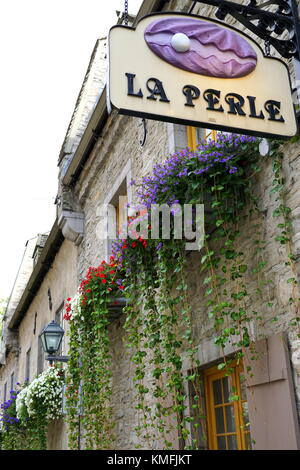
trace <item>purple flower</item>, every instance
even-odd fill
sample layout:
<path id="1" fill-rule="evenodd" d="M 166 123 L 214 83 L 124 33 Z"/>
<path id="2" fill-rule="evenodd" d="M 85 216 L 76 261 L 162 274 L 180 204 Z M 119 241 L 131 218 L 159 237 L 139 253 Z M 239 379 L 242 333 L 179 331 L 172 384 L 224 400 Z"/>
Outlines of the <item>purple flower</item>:
<path id="1" fill-rule="evenodd" d="M 238 168 L 236 167 L 232 167 L 229 169 L 229 173 L 232 174 L 237 172 L 238 170 Z"/>
<path id="2" fill-rule="evenodd" d="M 235 179 L 239 173 L 240 168 L 239 164 L 241 159 L 239 150 L 243 145 L 258 142 L 256 137 L 233 134 L 227 134 L 219 133 L 216 140 L 202 141 L 199 144 L 196 151 L 192 152 L 187 148 L 172 154 L 163 161 L 154 165 L 152 174 L 144 176 L 137 186 L 136 195 L 140 203 L 151 211 L 151 204 L 161 204 L 165 203 L 171 206 L 174 204 L 184 204 L 198 197 L 200 202 L 202 195 L 202 190 L 205 186 L 207 179 L 215 174 L 220 175 L 221 180 L 224 175 L 232 175 Z M 130 264 L 132 264 L 133 253 L 122 249 L 125 240 L 117 240 L 113 245 L 113 253 L 121 264 L 126 261 L 126 257 L 130 256 Z M 163 246 L 162 241 L 155 246 L 157 251 L 161 250 Z M 130 184 L 136 184 L 136 180 L 132 180 Z M 174 214 L 174 207 L 171 212 Z"/>

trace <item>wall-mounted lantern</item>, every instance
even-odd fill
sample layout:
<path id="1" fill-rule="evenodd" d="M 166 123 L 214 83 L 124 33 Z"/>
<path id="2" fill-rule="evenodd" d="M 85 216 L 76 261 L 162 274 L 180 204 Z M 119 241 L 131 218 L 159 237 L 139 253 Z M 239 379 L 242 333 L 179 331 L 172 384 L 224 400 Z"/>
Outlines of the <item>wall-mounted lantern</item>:
<path id="1" fill-rule="evenodd" d="M 44 352 L 50 354 L 46 358 L 51 364 L 55 361 L 62 362 L 68 362 L 68 356 L 55 356 L 55 353 L 59 350 L 64 333 L 64 331 L 55 321 L 51 321 L 43 330 L 41 334 L 41 339 Z"/>

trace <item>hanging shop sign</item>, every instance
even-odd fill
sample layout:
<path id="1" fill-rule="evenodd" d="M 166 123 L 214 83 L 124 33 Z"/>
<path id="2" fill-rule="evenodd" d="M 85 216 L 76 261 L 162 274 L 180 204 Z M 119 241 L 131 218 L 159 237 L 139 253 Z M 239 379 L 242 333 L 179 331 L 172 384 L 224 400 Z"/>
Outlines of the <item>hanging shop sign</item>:
<path id="1" fill-rule="evenodd" d="M 276 58 L 265 56 L 260 46 L 242 32 L 213 20 L 195 16 L 168 13 L 147 16 L 142 19 L 135 28 L 117 25 L 110 30 L 109 39 L 109 72 L 108 105 L 115 108 L 122 114 L 188 125 L 266 137 L 289 138 L 297 134 L 297 125 L 288 68 L 284 62 Z"/>

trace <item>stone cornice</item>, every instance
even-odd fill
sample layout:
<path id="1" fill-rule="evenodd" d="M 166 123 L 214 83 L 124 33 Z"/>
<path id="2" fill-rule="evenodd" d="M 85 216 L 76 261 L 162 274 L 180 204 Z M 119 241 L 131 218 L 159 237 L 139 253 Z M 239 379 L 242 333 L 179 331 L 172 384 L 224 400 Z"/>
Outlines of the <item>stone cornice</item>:
<path id="1" fill-rule="evenodd" d="M 59 249 L 64 240 L 64 237 L 61 230 L 58 225 L 57 220 L 54 223 L 50 233 L 30 277 L 19 302 L 7 325 L 9 329 L 15 329 L 17 328 L 29 307 L 41 284 L 45 276 L 48 272 Z"/>

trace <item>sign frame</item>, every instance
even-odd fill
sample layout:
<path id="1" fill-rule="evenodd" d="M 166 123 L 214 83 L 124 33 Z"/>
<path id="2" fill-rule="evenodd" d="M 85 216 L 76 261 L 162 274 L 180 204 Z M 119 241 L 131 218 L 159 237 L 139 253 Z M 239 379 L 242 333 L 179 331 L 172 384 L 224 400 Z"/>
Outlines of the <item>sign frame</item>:
<path id="1" fill-rule="evenodd" d="M 269 133 L 251 130 L 244 128 L 243 129 L 219 124 L 215 124 L 211 122 L 198 121 L 170 116 L 123 108 L 119 108 L 111 102 L 110 91 L 111 71 L 109 65 L 108 70 L 107 93 L 107 106 L 109 114 L 113 108 L 118 114 L 164 122 L 209 129 L 227 132 L 231 133 L 248 135 L 262 138 L 282 140 L 289 140 L 294 136 L 299 135 L 299 123 L 297 117 L 295 104 L 293 101 L 293 117 L 295 121 L 296 133 L 288 136 L 277 133 Z M 289 68 L 287 64 L 280 58 L 266 55 L 262 47 L 253 38 L 249 37 L 246 33 L 231 25 L 226 24 L 213 18 L 179 12 L 157 12 L 146 15 L 141 18 L 136 26 L 115 25 L 110 28 L 109 35 L 112 30 L 119 28 L 135 31 L 139 23 L 145 19 L 165 16 L 166 17 L 188 17 L 194 19 L 208 21 L 222 27 L 233 31 L 244 37 L 247 41 L 253 42 L 260 51 L 264 59 L 268 60 L 277 61 L 285 67 L 287 74 L 290 93 L 292 98 L 292 86 Z M 112 53 L 110 51 L 111 43 L 109 39 L 108 44 L 108 61 Z M 170 66 L 176 68 L 178 67 Z"/>

